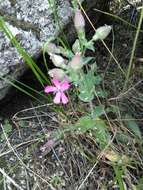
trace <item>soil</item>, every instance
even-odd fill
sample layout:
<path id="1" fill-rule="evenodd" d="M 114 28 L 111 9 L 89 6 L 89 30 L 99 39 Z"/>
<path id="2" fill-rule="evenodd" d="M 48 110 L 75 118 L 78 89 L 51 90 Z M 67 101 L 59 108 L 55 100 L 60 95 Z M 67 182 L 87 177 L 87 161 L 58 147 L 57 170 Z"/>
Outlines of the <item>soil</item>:
<path id="1" fill-rule="evenodd" d="M 0 117 L 5 118 L 11 119 L 14 114 L 19 111 L 23 109 L 27 108 L 31 106 L 30 103 L 32 100 L 29 96 L 21 92 L 20 91 L 13 88 L 11 89 L 11 93 L 7 95 L 3 101 L 0 105 Z M 31 77 L 28 77 L 32 75 L 31 71 L 27 71 L 23 77 L 22 76 L 21 82 L 23 82 L 28 85 L 29 85 L 29 80 L 31 84 L 35 84 L 35 81 L 33 76 L 33 80 Z M 36 84 L 37 85 L 38 85 L 38 81 Z"/>

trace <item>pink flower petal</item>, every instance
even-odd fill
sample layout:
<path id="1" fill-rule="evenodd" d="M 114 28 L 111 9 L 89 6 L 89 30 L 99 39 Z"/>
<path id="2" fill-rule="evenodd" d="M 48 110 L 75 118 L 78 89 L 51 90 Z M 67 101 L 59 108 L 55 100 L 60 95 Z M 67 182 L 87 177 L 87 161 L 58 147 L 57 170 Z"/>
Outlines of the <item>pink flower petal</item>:
<path id="1" fill-rule="evenodd" d="M 56 92 L 57 90 L 57 88 L 53 86 L 46 86 L 44 90 L 45 93 Z"/>
<path id="2" fill-rule="evenodd" d="M 57 88 L 60 88 L 61 82 L 59 80 L 55 79 L 53 79 L 52 82 Z"/>
<path id="3" fill-rule="evenodd" d="M 53 100 L 55 104 L 59 104 L 61 101 L 61 92 L 57 92 L 55 98 L 54 96 L 54 100 Z"/>
<path id="4" fill-rule="evenodd" d="M 63 104 L 67 104 L 68 103 L 68 99 L 66 95 L 63 93 L 61 93 L 61 97 L 62 101 Z"/>
<path id="5" fill-rule="evenodd" d="M 61 90 L 64 91 L 68 89 L 69 89 L 70 85 L 68 82 L 69 81 L 64 80 L 61 84 Z"/>
<path id="6" fill-rule="evenodd" d="M 54 147 L 55 143 L 56 142 L 52 139 L 49 139 L 41 148 L 40 146 L 40 150 L 43 152 L 45 152 L 45 150 L 49 149 L 49 150 Z"/>

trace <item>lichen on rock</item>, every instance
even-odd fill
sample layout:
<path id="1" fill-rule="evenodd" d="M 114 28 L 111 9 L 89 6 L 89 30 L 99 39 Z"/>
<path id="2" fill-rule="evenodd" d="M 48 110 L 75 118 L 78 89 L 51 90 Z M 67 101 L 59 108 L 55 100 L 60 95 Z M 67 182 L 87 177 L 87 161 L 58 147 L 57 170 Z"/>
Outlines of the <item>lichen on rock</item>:
<path id="1" fill-rule="evenodd" d="M 60 29 L 64 27 L 71 22 L 71 18 L 73 13 L 71 5 L 71 0 L 55 0 L 56 10 L 51 9 L 51 5 L 48 2 L 48 0 L 5 0 L 0 2 L 0 16 L 2 16 L 6 23 L 8 27 L 24 49 L 33 57 L 38 55 L 44 42 L 46 42 L 49 37 L 56 37 L 60 33 Z M 4 34 L 2 30 L 0 30 L 0 76 L 5 77 L 11 77 L 11 75 L 15 79 L 22 75 L 26 68 L 26 64 L 22 63 L 21 56 L 18 54 L 16 49 Z M 0 80 L 0 101 L 6 95 L 10 86 L 6 81 Z M 58 17 L 58 23 L 60 24 L 60 28 L 55 19 L 54 10 Z M 99 1 L 101 5 L 103 2 L 108 0 L 97 0 L 96 5 Z M 94 2 L 93 0 L 85 0 L 90 4 L 91 1 Z"/>
<path id="2" fill-rule="evenodd" d="M 38 0 L 34 1 L 30 0 L 7 0 L 0 2 L 0 14 L 5 20 L 8 27 L 12 33 L 20 43 L 31 56 L 34 56 L 38 54 L 41 48 L 43 43 L 51 36 L 55 37 L 58 34 L 59 30 L 56 26 L 54 20 L 53 13 L 49 4 L 47 0 Z M 26 64 L 24 68 L 21 57 L 18 53 L 16 49 L 2 31 L 0 31 L 0 76 L 5 77 L 10 76 L 15 78 L 15 79 L 23 73 L 26 67 Z M 59 17 L 60 21 L 61 27 L 65 26 L 72 14 L 72 10 L 70 4 L 68 0 L 65 1 L 63 0 L 56 1 L 57 9 L 57 13 Z M 10 85 L 0 79 L 0 100 L 5 96 L 8 90 L 9 86 Z"/>

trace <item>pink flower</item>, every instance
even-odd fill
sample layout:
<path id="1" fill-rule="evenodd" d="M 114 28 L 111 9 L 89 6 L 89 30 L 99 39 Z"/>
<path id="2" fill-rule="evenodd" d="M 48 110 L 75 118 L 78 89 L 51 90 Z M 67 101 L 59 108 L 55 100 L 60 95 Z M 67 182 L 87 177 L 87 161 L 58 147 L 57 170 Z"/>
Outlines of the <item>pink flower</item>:
<path id="1" fill-rule="evenodd" d="M 56 144 L 54 140 L 50 139 L 41 147 L 40 146 L 40 150 L 43 152 L 46 152 L 44 151 L 48 149 L 50 151 L 54 146 Z"/>
<path id="2" fill-rule="evenodd" d="M 53 86 L 46 86 L 44 91 L 46 92 L 44 93 L 51 93 L 51 92 L 55 94 L 56 94 L 53 101 L 54 101 L 55 104 L 59 104 L 61 103 L 66 104 L 68 103 L 68 99 L 64 92 L 64 91 L 69 89 L 70 85 L 67 80 L 62 81 L 62 82 L 56 79 L 54 79 L 52 80 Z"/>

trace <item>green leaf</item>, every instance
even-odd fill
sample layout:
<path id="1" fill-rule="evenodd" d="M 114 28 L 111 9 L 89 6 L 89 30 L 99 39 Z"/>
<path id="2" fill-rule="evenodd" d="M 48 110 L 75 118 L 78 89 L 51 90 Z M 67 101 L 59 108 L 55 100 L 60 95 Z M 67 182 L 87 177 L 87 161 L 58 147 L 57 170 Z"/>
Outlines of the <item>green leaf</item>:
<path id="1" fill-rule="evenodd" d="M 138 190 L 139 190 L 143 189 L 143 177 L 142 177 L 138 180 L 137 189 Z"/>
<path id="2" fill-rule="evenodd" d="M 123 177 L 122 177 L 124 173 L 121 167 L 117 166 L 118 165 L 113 165 L 113 169 L 114 169 L 116 175 L 116 179 L 119 186 L 120 190 L 125 190 L 124 186 L 124 182 Z"/>
<path id="3" fill-rule="evenodd" d="M 84 133 L 90 130 L 96 129 L 95 123 L 95 119 L 94 119 L 89 116 L 85 116 L 81 117 L 74 125 L 67 126 L 66 131 L 68 130 L 69 131 L 77 131 L 81 133 Z"/>
<path id="4" fill-rule="evenodd" d="M 126 114 L 125 119 L 128 121 L 125 122 L 127 126 L 127 128 L 133 132 L 135 136 L 140 138 L 141 140 L 141 133 L 140 129 L 138 125 L 135 121 L 133 117 L 130 115 Z"/>
<path id="5" fill-rule="evenodd" d="M 12 132 L 12 126 L 7 119 L 6 121 L 5 119 L 4 126 L 4 130 L 7 136 L 8 135 L 10 135 L 8 134 Z M 5 140 L 5 135 L 2 133 L 0 137 L 1 141 Z"/>
<path id="6" fill-rule="evenodd" d="M 8 120 L 6 120 L 4 124 L 4 127 L 5 133 L 8 133 L 12 131 L 12 125 L 10 124 Z"/>
<path id="7" fill-rule="evenodd" d="M 82 133 L 88 132 L 87 131 L 95 128 L 95 121 L 89 116 L 84 116 L 82 117 L 81 117 L 75 125 L 74 128 Z"/>
<path id="8" fill-rule="evenodd" d="M 79 85 L 78 83 L 79 89 L 79 93 L 80 91 L 79 97 L 82 101 L 86 102 L 90 102 L 94 97 L 95 80 L 94 71 L 95 70 L 89 70 L 87 74 L 82 74 L 82 78 L 79 81 Z"/>
<path id="9" fill-rule="evenodd" d="M 95 134 L 94 134 L 96 138 L 97 143 L 98 142 L 101 149 L 104 149 L 105 147 L 108 143 L 110 137 L 109 133 L 107 129 L 107 127 L 104 121 L 98 118 L 95 120 L 95 125 L 96 131 L 95 129 Z"/>
<path id="10" fill-rule="evenodd" d="M 128 144 L 129 140 L 129 136 L 126 135 L 120 132 L 119 131 L 116 135 L 116 137 L 115 137 L 117 141 L 123 144 Z"/>
<path id="11" fill-rule="evenodd" d="M 72 49 L 74 53 L 79 52 L 80 52 L 80 43 L 78 39 L 76 39 L 76 40 L 72 46 Z"/>
<path id="12" fill-rule="evenodd" d="M 98 74 L 95 78 L 95 85 L 99 85 L 101 83 L 102 79 L 103 78 L 99 75 Z"/>
<path id="13" fill-rule="evenodd" d="M 104 91 L 100 89 L 96 90 L 97 97 L 98 96 L 104 98 L 107 96 L 107 93 Z"/>
<path id="14" fill-rule="evenodd" d="M 74 82 L 76 86 L 77 82 L 78 84 L 79 78 L 79 73 L 75 72 L 74 70 L 70 69 L 68 72 L 68 73 L 70 77 L 69 76 L 70 82 Z"/>
<path id="15" fill-rule="evenodd" d="M 104 114 L 104 110 L 105 106 L 103 105 L 99 105 L 101 106 L 96 106 L 94 109 L 93 114 L 96 116 L 94 117 L 98 117 Z"/>
<path id="16" fill-rule="evenodd" d="M 95 138 L 95 139 L 99 145 L 101 149 L 105 148 L 105 147 L 108 143 L 110 137 L 109 133 L 107 129 L 107 127 L 104 121 L 98 118 L 94 119 L 89 116 L 84 116 L 80 118 L 75 125 L 67 126 L 67 129 L 66 127 L 65 131 L 69 131 L 74 132 L 75 130 L 75 132 L 77 131 L 81 133 L 84 133 L 88 131 L 91 131 L 93 135 Z"/>
<path id="17" fill-rule="evenodd" d="M 84 57 L 83 59 L 83 63 L 84 65 L 88 64 L 91 60 L 95 60 L 95 57 Z"/>
<path id="18" fill-rule="evenodd" d="M 111 103 L 110 108 L 109 106 L 106 110 L 106 113 L 118 113 L 119 109 L 119 107 L 115 105 L 112 105 Z"/>
<path id="19" fill-rule="evenodd" d="M 94 43 L 92 41 L 88 41 L 90 42 L 85 43 L 85 48 L 93 51 L 94 53 L 95 51 Z"/>
<path id="20" fill-rule="evenodd" d="M 88 92 L 87 90 L 80 90 L 80 92 L 79 96 L 80 100 L 84 101 L 85 102 L 89 102 L 93 100 L 94 96 L 93 92 L 92 91 Z"/>

